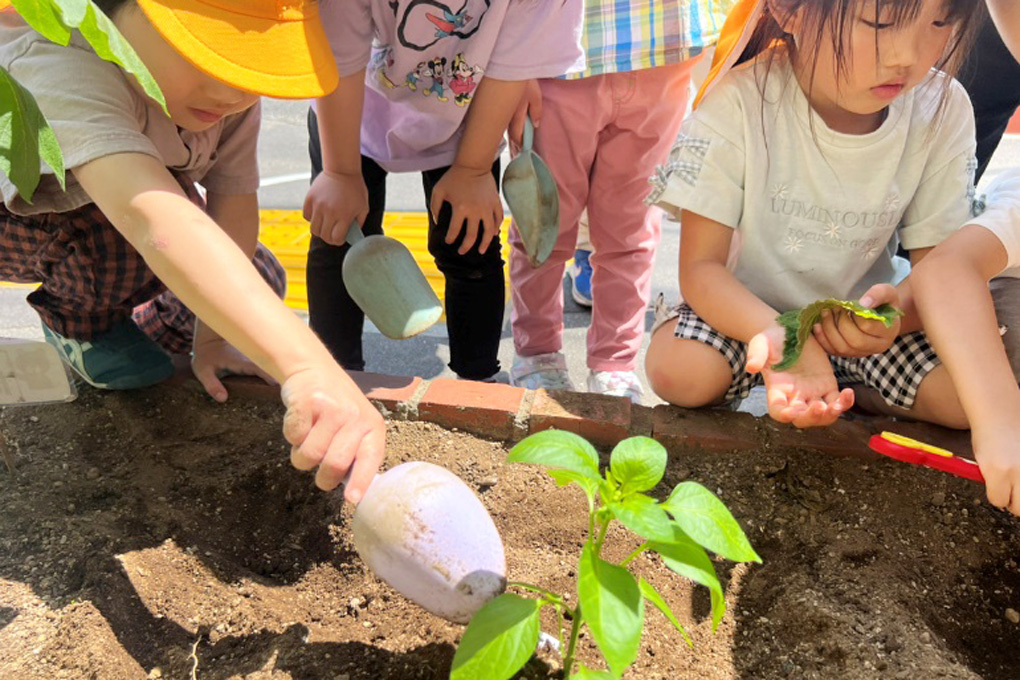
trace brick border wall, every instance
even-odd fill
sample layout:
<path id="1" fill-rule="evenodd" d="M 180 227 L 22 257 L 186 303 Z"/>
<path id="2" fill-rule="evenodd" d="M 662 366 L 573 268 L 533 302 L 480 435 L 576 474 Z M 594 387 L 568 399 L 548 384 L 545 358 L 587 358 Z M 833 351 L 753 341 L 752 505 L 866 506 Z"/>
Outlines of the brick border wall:
<path id="1" fill-rule="evenodd" d="M 532 433 L 553 427 L 574 432 L 599 446 L 611 447 L 624 438 L 635 435 L 649 436 L 663 443 L 669 451 L 697 449 L 711 453 L 786 448 L 814 450 L 836 455 L 873 459 L 879 456 L 866 447 L 870 435 L 888 429 L 950 450 L 962 455 L 972 456 L 969 433 L 926 424 L 875 418 L 850 419 L 845 416 L 830 427 L 802 430 L 751 414 L 718 409 L 691 410 L 667 405 L 649 407 L 634 405 L 625 398 L 578 392 L 531 390 L 510 386 L 440 378 L 401 377 L 362 372 L 348 372 L 365 394 L 390 419 L 426 421 L 500 441 L 515 442 Z"/>

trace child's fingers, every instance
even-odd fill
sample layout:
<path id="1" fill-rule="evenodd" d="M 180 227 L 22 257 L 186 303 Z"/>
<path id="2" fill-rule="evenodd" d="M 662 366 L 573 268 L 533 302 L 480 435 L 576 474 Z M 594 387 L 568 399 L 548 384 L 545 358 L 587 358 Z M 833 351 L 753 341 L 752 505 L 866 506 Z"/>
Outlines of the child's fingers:
<path id="1" fill-rule="evenodd" d="M 446 193 L 443 187 L 442 179 L 434 188 L 433 190 L 429 208 L 433 222 L 438 223 L 443 203 L 446 199 Z"/>
<path id="2" fill-rule="evenodd" d="M 820 323 L 817 323 L 812 329 L 813 336 L 818 343 L 828 355 L 836 355 L 837 353 L 828 339 Z"/>
<path id="3" fill-rule="evenodd" d="M 778 359 L 774 359 L 770 356 L 771 350 L 771 344 L 766 334 L 762 333 L 758 333 L 748 342 L 747 355 L 745 363 L 745 371 L 750 374 L 756 374 L 761 372 L 765 368 L 775 363 Z"/>
<path id="4" fill-rule="evenodd" d="M 859 302 L 863 307 L 873 308 L 885 303 L 898 307 L 900 301 L 899 296 L 899 292 L 896 287 L 889 284 L 882 283 L 873 285 L 860 299 Z"/>
<path id="5" fill-rule="evenodd" d="M 226 389 L 222 382 L 216 374 L 216 370 L 214 366 L 206 364 L 197 365 L 193 365 L 193 372 L 207 393 L 215 400 L 221 403 L 227 400 L 228 394 Z"/>
<path id="6" fill-rule="evenodd" d="M 342 428 L 339 432 L 335 432 L 318 467 L 315 477 L 315 485 L 322 490 L 329 491 L 337 487 L 343 480 L 354 458 L 358 442 L 350 440 Z"/>
<path id="7" fill-rule="evenodd" d="M 465 221 L 465 231 L 463 240 L 457 252 L 462 255 L 466 254 L 474 246 L 475 242 L 478 238 L 479 226 L 479 219 L 473 217 Z"/>
<path id="8" fill-rule="evenodd" d="M 377 470 L 384 457 L 385 449 L 384 428 L 378 428 L 368 432 L 365 437 L 361 439 L 349 480 L 345 489 L 345 498 L 354 505 L 358 505 L 374 478 Z"/>
<path id="9" fill-rule="evenodd" d="M 310 470 L 319 465 L 325 455 L 329 444 L 340 423 L 339 416 L 331 409 L 319 409 L 319 416 L 314 416 L 310 407 L 297 413 L 292 424 L 288 421 L 292 410 L 297 410 L 299 406 L 288 410 L 284 420 L 285 437 L 292 443 L 291 461 L 295 468 L 302 470 Z M 291 435 L 303 434 L 303 438 L 291 440 Z"/>

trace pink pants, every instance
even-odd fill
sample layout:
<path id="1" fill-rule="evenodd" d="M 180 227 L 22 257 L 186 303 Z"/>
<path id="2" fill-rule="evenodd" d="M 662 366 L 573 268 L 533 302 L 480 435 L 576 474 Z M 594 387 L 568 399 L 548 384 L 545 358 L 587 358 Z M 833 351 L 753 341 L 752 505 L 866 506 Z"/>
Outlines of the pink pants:
<path id="1" fill-rule="evenodd" d="M 530 267 L 515 225 L 510 229 L 510 275 L 513 307 L 511 319 L 515 349 L 520 357 L 559 351 L 562 347 L 563 307 L 562 280 L 566 261 L 572 257 L 577 237 L 578 221 L 584 209 L 588 210 L 593 269 L 592 288 L 594 307 L 587 337 L 588 367 L 593 370 L 633 370 L 642 341 L 655 251 L 661 235 L 661 210 L 643 205 L 650 190 L 648 179 L 667 156 L 678 133 L 687 104 L 692 67 L 697 58 L 679 64 L 575 80 L 547 79 L 540 81 L 543 100 L 541 123 L 535 134 L 534 150 L 546 161 L 556 179 L 560 198 L 560 234 L 551 256 L 539 269 Z"/>

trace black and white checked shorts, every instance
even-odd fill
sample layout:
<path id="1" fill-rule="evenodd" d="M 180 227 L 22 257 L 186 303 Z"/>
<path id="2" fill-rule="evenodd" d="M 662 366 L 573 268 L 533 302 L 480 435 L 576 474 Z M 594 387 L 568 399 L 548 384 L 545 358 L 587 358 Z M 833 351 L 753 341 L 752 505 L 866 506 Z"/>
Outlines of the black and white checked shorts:
<path id="1" fill-rule="evenodd" d="M 920 382 L 941 362 L 922 331 L 899 336 L 885 353 L 859 358 L 829 357 L 837 380 L 841 387 L 853 384 L 862 384 L 878 391 L 888 404 L 910 410 L 913 405 Z M 675 337 L 683 339 L 692 339 L 711 346 L 722 354 L 730 365 L 733 379 L 724 399 L 729 404 L 746 398 L 753 387 L 764 383 L 761 374 L 748 374 L 745 370 L 747 347 L 744 343 L 722 335 L 695 313 L 685 302 L 669 311 L 666 319 L 677 318 Z"/>

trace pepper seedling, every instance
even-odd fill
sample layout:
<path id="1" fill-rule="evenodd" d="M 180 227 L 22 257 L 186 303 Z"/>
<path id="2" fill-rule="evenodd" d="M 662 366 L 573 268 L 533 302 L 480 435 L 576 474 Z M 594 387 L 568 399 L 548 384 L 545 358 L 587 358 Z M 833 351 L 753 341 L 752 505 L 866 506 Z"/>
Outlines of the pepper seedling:
<path id="1" fill-rule="evenodd" d="M 565 677 L 571 680 L 618 679 L 637 657 L 644 621 L 645 600 L 661 611 L 687 641 L 692 642 L 665 600 L 649 582 L 632 574 L 627 565 L 647 550 L 659 554 L 667 568 L 710 589 L 713 631 L 719 625 L 725 610 L 724 593 L 706 549 L 733 561 L 761 561 L 731 513 L 715 495 L 696 482 L 681 482 L 662 503 L 645 493 L 658 485 L 665 473 L 668 455 L 662 445 L 648 437 L 633 437 L 620 442 L 611 453 L 609 469 L 600 475 L 598 455 L 590 442 L 566 431 L 548 430 L 528 436 L 511 450 L 507 461 L 542 465 L 559 486 L 576 484 L 584 491 L 588 502 L 588 534 L 577 565 L 577 605 L 572 607 L 565 596 L 531 584 L 512 581 L 509 586 L 529 594 L 506 593 L 489 602 L 471 619 L 454 657 L 450 680 L 508 680 L 533 654 L 540 636 L 540 613 L 544 606 L 556 610 Z M 609 526 L 615 520 L 644 539 L 619 565 L 601 557 Z M 590 670 L 575 660 L 581 626 L 586 625 L 609 670 Z M 564 645 L 564 623 L 569 623 L 569 633 Z"/>

